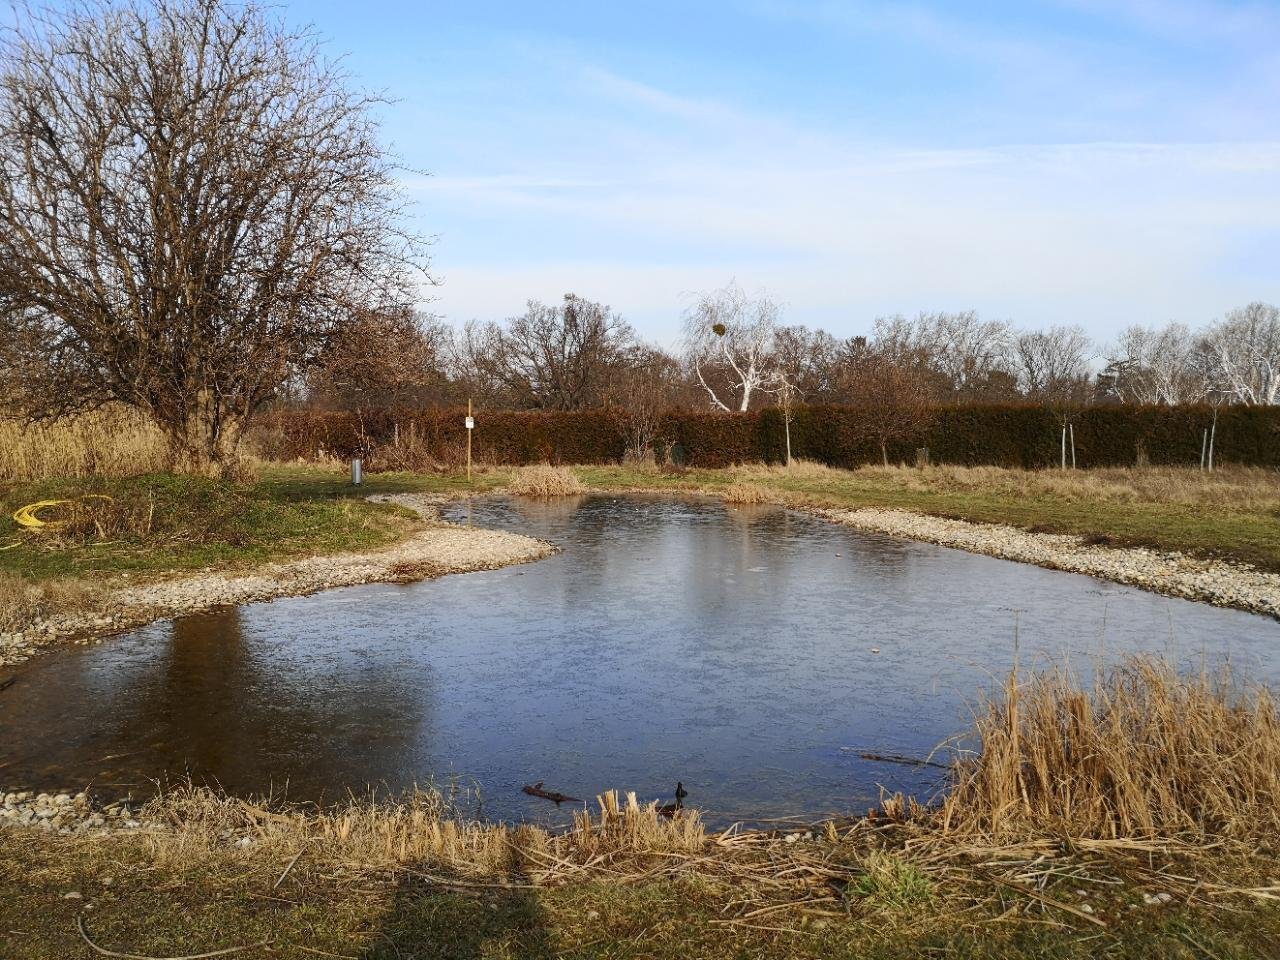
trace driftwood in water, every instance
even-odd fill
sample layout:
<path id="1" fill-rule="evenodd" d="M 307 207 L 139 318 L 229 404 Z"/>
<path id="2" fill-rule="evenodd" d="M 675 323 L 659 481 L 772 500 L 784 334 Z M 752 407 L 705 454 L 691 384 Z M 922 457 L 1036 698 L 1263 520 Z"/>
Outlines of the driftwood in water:
<path id="1" fill-rule="evenodd" d="M 0 682 L 0 691 L 3 691 L 16 682 L 17 677 L 16 675 Z"/>
<path id="2" fill-rule="evenodd" d="M 522 792 L 529 795 L 549 800 L 554 802 L 558 805 L 563 802 L 583 802 L 578 798 L 573 797 L 554 791 L 547 791 L 543 789 L 543 781 L 540 781 L 533 785 L 526 785 L 522 788 Z"/>
<path id="3" fill-rule="evenodd" d="M 860 758 L 872 761 L 891 763 L 914 766 L 924 766 L 942 769 L 950 769 L 947 765 L 924 759 L 913 758 L 899 755 L 888 755 L 869 753 L 859 753 Z"/>

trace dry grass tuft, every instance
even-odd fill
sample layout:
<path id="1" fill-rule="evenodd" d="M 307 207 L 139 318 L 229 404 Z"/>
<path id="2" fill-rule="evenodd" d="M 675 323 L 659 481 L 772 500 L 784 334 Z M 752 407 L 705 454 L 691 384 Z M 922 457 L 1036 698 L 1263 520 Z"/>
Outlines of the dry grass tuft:
<path id="1" fill-rule="evenodd" d="M 765 489 L 755 484 L 738 482 L 734 482 L 722 491 L 722 497 L 726 503 L 746 505 L 768 503 L 772 498 L 771 494 Z"/>
<path id="2" fill-rule="evenodd" d="M 1036 676 L 1021 686 L 1012 675 L 1001 696 L 988 699 L 975 722 L 982 752 L 955 765 L 953 786 L 935 814 L 945 834 L 1003 839 L 1049 834 L 1074 838 L 1162 838 L 1204 842 L 1217 839 L 1274 837 L 1280 829 L 1280 716 L 1267 690 L 1237 684 L 1228 672 L 1181 677 L 1167 661 L 1138 657 L 1097 678 L 1089 692 L 1071 675 L 1058 671 Z"/>
<path id="3" fill-rule="evenodd" d="M 67 610 L 98 611 L 104 601 L 104 593 L 98 585 L 77 579 L 65 579 L 37 582 L 19 574 L 0 570 L 0 632 L 17 632 L 27 629 L 34 622 Z"/>
<path id="4" fill-rule="evenodd" d="M 130 476 L 163 471 L 168 465 L 168 450 L 164 434 L 141 413 L 124 407 L 109 407 L 93 413 L 41 425 L 26 425 L 19 420 L 0 418 L 0 481 L 32 481 L 57 477 Z"/>
<path id="5" fill-rule="evenodd" d="M 587 491 L 573 471 L 568 468 L 543 464 L 523 467 L 516 471 L 509 484 L 510 491 L 517 495 L 546 498 L 581 495 Z"/>
<path id="6" fill-rule="evenodd" d="M 847 476 L 851 471 L 838 469 L 816 461 L 793 459 L 790 466 L 783 464 L 743 464 L 732 469 L 734 474 L 750 478 L 775 479 L 781 478 L 830 480 L 843 475 Z"/>

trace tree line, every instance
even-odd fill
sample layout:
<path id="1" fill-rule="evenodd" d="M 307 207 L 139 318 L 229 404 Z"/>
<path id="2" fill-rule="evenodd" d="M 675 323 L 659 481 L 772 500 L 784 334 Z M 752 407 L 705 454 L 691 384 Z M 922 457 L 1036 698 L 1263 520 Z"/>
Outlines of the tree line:
<path id="1" fill-rule="evenodd" d="M 362 92 L 311 31 L 295 29 L 255 0 L 81 0 L 35 10 L 22 5 L 0 39 L 0 414 L 50 419 L 118 402 L 140 409 L 169 434 L 174 468 L 215 474 L 229 472 L 247 426 L 267 405 L 289 403 L 352 409 L 391 404 L 453 404 L 470 398 L 492 408 L 569 411 L 603 406 L 620 412 L 635 451 L 647 449 L 663 409 L 749 411 L 801 403 L 874 406 L 881 449 L 938 403 L 1031 399 L 1068 408 L 1093 402 L 1274 404 L 1279 393 L 1280 323 L 1275 306 L 1251 303 L 1203 329 L 1131 327 L 1110 347 L 1097 346 L 1075 325 L 1026 331 L 967 312 L 881 317 L 868 335 L 842 339 L 822 330 L 785 323 L 779 302 L 733 284 L 695 297 L 684 312 L 680 348 L 670 351 L 646 342 L 618 312 L 574 293 L 553 304 L 531 302 L 519 316 L 454 328 L 420 312 L 421 288 L 431 283 L 426 240 L 407 225 L 399 162 L 382 144 L 376 114 L 384 99 Z"/>
<path id="2" fill-rule="evenodd" d="M 397 316 L 372 315 L 292 390 L 294 399 L 339 408 L 422 403 L 445 406 L 471 398 L 493 408 L 566 411 L 650 403 L 671 409 L 708 409 L 741 412 L 791 403 L 873 405 L 1033 402 L 1074 407 L 1096 403 L 1274 405 L 1280 398 L 1280 309 L 1267 303 L 1250 303 L 1195 331 L 1178 322 L 1162 326 L 1130 326 L 1111 343 L 1097 343 L 1077 324 L 1021 330 L 1009 322 L 983 319 L 974 311 L 921 313 L 877 318 L 870 333 L 841 339 L 824 330 L 784 323 L 782 306 L 766 294 L 749 295 L 732 282 L 725 288 L 696 296 L 684 314 L 681 344 L 674 352 L 647 342 L 612 308 L 570 293 L 554 306 L 530 300 L 524 312 L 504 321 L 470 322 L 460 328 L 407 311 Z"/>

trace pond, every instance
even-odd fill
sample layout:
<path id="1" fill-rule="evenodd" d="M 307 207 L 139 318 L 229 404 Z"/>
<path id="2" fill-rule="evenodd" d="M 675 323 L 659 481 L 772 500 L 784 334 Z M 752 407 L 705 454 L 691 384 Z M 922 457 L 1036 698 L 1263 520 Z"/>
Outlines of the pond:
<path id="1" fill-rule="evenodd" d="M 276 790 L 298 800 L 336 799 L 372 785 L 389 790 L 450 779 L 475 791 L 485 817 L 564 823 L 570 811 L 521 793 L 528 782 L 588 800 L 611 786 L 669 800 L 678 779 L 712 823 L 865 811 L 886 787 L 928 796 L 938 788 L 937 770 L 866 760 L 861 753 L 921 756 L 964 729 L 979 692 L 1004 676 L 1013 661 L 1016 624 L 1023 667 L 1069 662 L 1084 673 L 1134 650 L 1167 653 L 1186 666 L 1228 658 L 1254 680 L 1280 680 L 1280 625 L 1268 619 L 1160 596 L 1084 577 L 851 530 L 775 506 L 729 507 L 716 500 L 596 496 L 550 501 L 487 499 L 453 506 L 451 520 L 516 530 L 556 542 L 564 552 L 533 564 L 412 584 L 348 588 L 156 624 L 95 646 L 74 648 L 32 662 L 0 697 L 0 784 L 42 788 L 94 784 L 102 793 L 146 793 L 156 779 L 191 777 L 244 795 Z"/>

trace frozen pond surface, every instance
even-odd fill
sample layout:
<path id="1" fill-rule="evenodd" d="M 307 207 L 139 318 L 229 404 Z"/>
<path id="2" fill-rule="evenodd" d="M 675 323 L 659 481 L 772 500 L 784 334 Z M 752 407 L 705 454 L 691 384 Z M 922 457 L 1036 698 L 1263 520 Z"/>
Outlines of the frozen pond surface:
<path id="1" fill-rule="evenodd" d="M 865 761 L 858 752 L 920 756 L 964 727 L 977 694 L 1012 663 L 1015 613 L 1024 666 L 1070 661 L 1083 671 L 1135 650 L 1167 652 L 1187 667 L 1229 658 L 1253 680 L 1280 681 L 1280 623 L 1077 576 L 854 531 L 773 506 L 728 508 L 715 500 L 589 497 L 544 502 L 492 499 L 451 507 L 450 519 L 516 530 L 559 543 L 564 553 L 539 563 L 403 586 L 354 587 L 158 624 L 110 641 L 37 659 L 0 698 L 0 784 L 39 787 L 95 785 L 104 792 L 146 792 L 154 778 L 192 776 L 243 794 L 283 788 L 295 799 L 332 799 L 373 784 L 395 790 L 434 778 L 478 786 L 485 816 L 565 822 L 570 812 L 519 792 L 526 782 L 587 799 L 610 786 L 668 800 L 678 778 L 712 821 L 864 811 L 884 787 L 931 794 L 937 771 Z"/>

